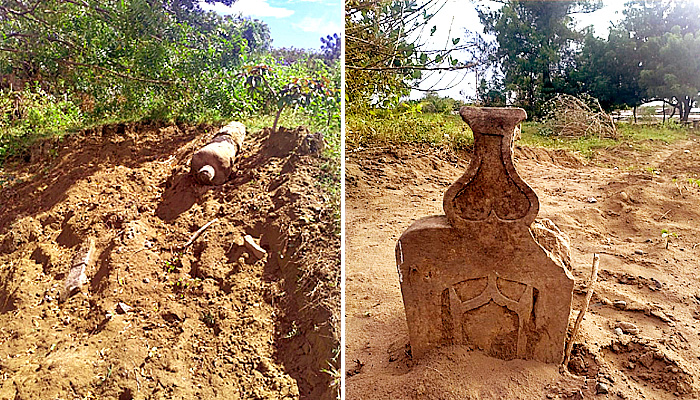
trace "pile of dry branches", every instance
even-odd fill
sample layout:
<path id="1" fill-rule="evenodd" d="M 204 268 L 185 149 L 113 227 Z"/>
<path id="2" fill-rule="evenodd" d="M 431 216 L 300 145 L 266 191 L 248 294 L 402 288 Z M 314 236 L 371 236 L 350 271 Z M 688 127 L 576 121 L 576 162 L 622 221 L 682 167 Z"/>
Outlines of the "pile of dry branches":
<path id="1" fill-rule="evenodd" d="M 546 113 L 545 112 L 544 123 L 546 129 L 556 136 L 569 137 L 585 137 L 596 136 L 600 138 L 617 138 L 618 134 L 615 123 L 609 114 L 605 113 L 597 100 L 590 97 L 584 97 L 580 98 L 565 94 L 558 94 L 557 96 L 548 101 L 545 105 Z"/>

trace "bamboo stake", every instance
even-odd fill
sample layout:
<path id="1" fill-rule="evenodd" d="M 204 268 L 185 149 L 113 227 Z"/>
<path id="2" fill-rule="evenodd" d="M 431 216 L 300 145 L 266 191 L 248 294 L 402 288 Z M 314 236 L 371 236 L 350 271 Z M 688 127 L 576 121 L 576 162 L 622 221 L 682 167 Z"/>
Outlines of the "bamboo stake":
<path id="1" fill-rule="evenodd" d="M 584 304 L 577 318 L 570 338 L 566 345 L 565 356 L 563 364 L 565 368 L 568 368 L 568 364 L 570 359 L 573 343 L 575 339 L 582 320 L 589 306 L 594 290 L 594 286 L 596 282 L 599 264 L 599 255 L 594 252 L 593 259 L 593 263 L 590 281 L 589 280 L 588 290 Z"/>

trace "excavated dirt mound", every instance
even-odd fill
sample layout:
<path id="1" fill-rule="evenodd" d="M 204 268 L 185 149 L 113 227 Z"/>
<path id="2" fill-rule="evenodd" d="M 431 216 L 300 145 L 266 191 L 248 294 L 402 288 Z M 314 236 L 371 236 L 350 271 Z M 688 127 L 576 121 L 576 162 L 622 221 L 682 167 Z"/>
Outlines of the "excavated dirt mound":
<path id="1" fill-rule="evenodd" d="M 421 360 L 412 360 L 393 249 L 401 233 L 420 217 L 442 213 L 443 192 L 467 169 L 469 157 L 426 146 L 401 146 L 349 152 L 346 166 L 347 250 L 346 273 L 346 391 L 348 399 L 607 399 L 656 399 L 697 398 L 700 393 L 700 218 L 700 187 L 688 179 L 700 180 L 700 139 L 696 137 L 669 145 L 651 142 L 646 152 L 624 145 L 600 152 L 593 161 L 585 162 L 568 152 L 542 149 L 515 148 L 516 168 L 541 199 L 539 218 L 549 218 L 571 238 L 572 266 L 576 281 L 570 327 L 582 305 L 594 251 L 601 254 L 599 283 L 573 349 L 569 372 L 559 373 L 559 366 L 521 360 L 501 361 L 465 346 L 438 349 Z M 662 229 L 670 234 L 662 238 Z"/>
<path id="2" fill-rule="evenodd" d="M 332 161 L 308 152 L 309 133 L 304 129 L 252 132 L 246 138 L 232 178 L 223 186 L 205 187 L 194 183 L 187 164 L 192 154 L 212 137 L 217 128 L 134 124 L 108 126 L 37 146 L 23 162 L 5 168 L 0 199 L 0 399 L 76 398 L 85 399 L 257 399 L 336 398 L 333 372 L 338 370 L 340 260 L 337 212 L 326 185 L 338 185 L 338 177 L 327 167 Z M 72 261 L 81 244 L 91 237 L 96 241 L 96 255 L 86 270 L 88 281 L 80 291 L 62 304 L 57 300 Z M 243 238 L 248 234 L 267 254 L 256 254 Z M 197 230 L 214 221 L 190 246 L 183 247 Z"/>

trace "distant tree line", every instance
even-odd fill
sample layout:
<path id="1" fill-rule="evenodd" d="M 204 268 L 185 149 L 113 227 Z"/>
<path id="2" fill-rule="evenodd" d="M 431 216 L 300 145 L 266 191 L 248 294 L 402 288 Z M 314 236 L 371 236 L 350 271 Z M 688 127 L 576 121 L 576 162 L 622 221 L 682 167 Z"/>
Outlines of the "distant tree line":
<path id="1" fill-rule="evenodd" d="M 605 109 L 636 107 L 645 102 L 653 100 L 662 100 L 685 121 L 700 92 L 700 8 L 695 2 L 675 0 L 646 1 L 636 0 L 626 3 L 622 20 L 610 28 L 608 37 L 604 39 L 594 36 L 592 26 L 579 31 L 575 29 L 573 14 L 594 11 L 602 6 L 601 1 L 522 1 L 508 0 L 497 10 L 480 8 L 479 13 L 485 32 L 497 38 L 488 58 L 496 67 L 492 78 L 481 80 L 477 94 L 480 102 L 489 105 L 503 105 L 508 97 L 535 117 L 541 115 L 544 103 L 558 93 L 577 94 L 585 93 L 597 98 Z"/>

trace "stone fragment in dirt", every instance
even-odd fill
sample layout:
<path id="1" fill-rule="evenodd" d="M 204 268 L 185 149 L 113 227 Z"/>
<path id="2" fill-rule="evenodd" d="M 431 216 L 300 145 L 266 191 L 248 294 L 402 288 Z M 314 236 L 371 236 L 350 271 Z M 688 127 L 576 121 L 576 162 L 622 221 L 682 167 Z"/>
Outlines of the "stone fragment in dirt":
<path id="1" fill-rule="evenodd" d="M 132 310 L 132 307 L 122 302 L 118 302 L 115 308 L 115 309 L 118 314 L 125 314 Z"/>
<path id="2" fill-rule="evenodd" d="M 638 362 L 648 369 L 649 367 L 650 369 L 653 364 L 654 360 L 654 354 L 652 351 L 648 351 L 638 358 Z"/>
<path id="3" fill-rule="evenodd" d="M 596 385 L 596 394 L 608 394 L 609 392 L 609 387 L 607 383 L 598 381 Z"/>
<path id="4" fill-rule="evenodd" d="M 620 336 L 624 334 L 624 333 L 620 327 L 616 327 L 614 330 L 615 334 L 618 336 Z"/>
<path id="5" fill-rule="evenodd" d="M 270 360 L 266 358 L 262 358 L 260 362 L 259 362 L 256 369 L 265 375 L 268 376 L 274 375 L 275 368 L 274 367 Z"/>
<path id="6" fill-rule="evenodd" d="M 616 300 L 613 302 L 613 306 L 618 309 L 621 310 L 625 310 L 627 306 L 627 305 L 626 301 L 622 300 Z"/>
<path id="7" fill-rule="evenodd" d="M 616 327 L 621 329 L 624 333 L 634 335 L 638 335 L 640 331 L 638 327 L 634 324 L 629 322 L 621 321 L 616 324 Z"/>
<path id="8" fill-rule="evenodd" d="M 577 375 L 582 375 L 586 373 L 587 372 L 587 368 L 585 362 L 581 356 L 577 356 L 572 358 L 568 365 L 568 369 L 572 372 Z"/>
<path id="9" fill-rule="evenodd" d="M 364 365 L 359 359 L 355 359 L 353 367 L 348 369 L 346 373 L 347 377 L 351 377 L 358 374 L 362 372 L 362 367 L 363 369 Z"/>
<path id="10" fill-rule="evenodd" d="M 445 215 L 428 217 L 415 221 L 401 236 L 396 246 L 396 258 L 409 332 L 412 356 L 419 359 L 431 349 L 446 344 L 471 345 L 494 357 L 509 360 L 517 358 L 559 363 L 563 358 L 574 282 L 570 272 L 558 262 L 535 241 L 529 229 L 539 210 L 539 202 L 536 194 L 518 175 L 513 164 L 511 141 L 515 126 L 526 117 L 524 110 L 515 108 L 486 108 L 464 107 L 459 111 L 474 133 L 474 157 L 467 170 L 445 193 L 443 203 Z"/>
<path id="11" fill-rule="evenodd" d="M 597 203 L 597 199 L 593 197 L 588 197 L 586 200 L 586 202 L 591 203 Z"/>
<path id="12" fill-rule="evenodd" d="M 571 272 L 570 238 L 563 232 L 550 220 L 545 218 L 537 220 L 530 226 L 530 230 L 538 244 L 544 248 L 552 258 L 560 262 L 566 268 Z"/>
<path id="13" fill-rule="evenodd" d="M 220 185 L 226 182 L 230 176 L 233 169 L 236 156 L 240 151 L 246 132 L 245 126 L 238 122 L 231 122 L 220 130 L 212 139 L 208 144 L 196 152 L 192 157 L 190 165 L 192 174 L 197 182 L 207 185 Z"/>
<path id="14" fill-rule="evenodd" d="M 246 247 L 247 249 L 251 251 L 256 258 L 260 259 L 264 257 L 267 253 L 266 250 L 261 247 L 256 243 L 251 235 L 245 235 L 244 239 Z"/>
<path id="15" fill-rule="evenodd" d="M 310 154 L 314 155 L 319 154 L 322 152 L 325 146 L 325 141 L 322 132 L 317 132 L 315 133 L 309 133 L 305 135 L 299 150 L 300 150 L 301 154 Z"/>
<path id="16" fill-rule="evenodd" d="M 87 280 L 85 270 L 92 261 L 93 256 L 95 252 L 95 245 L 94 238 L 90 237 L 81 245 L 72 262 L 70 270 L 65 280 L 63 289 L 60 294 L 59 301 L 64 302 L 69 297 L 79 290 Z"/>
<path id="17" fill-rule="evenodd" d="M 639 249 L 636 249 L 634 252 L 634 253 L 639 255 L 643 255 L 645 254 L 643 250 Z"/>
<path id="18" fill-rule="evenodd" d="M 621 192 L 620 193 L 620 198 L 624 201 L 626 202 L 629 201 L 629 197 L 627 193 L 623 191 Z"/>

